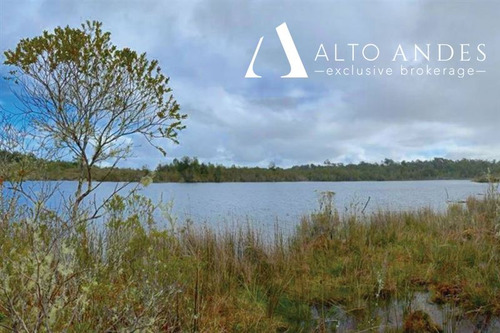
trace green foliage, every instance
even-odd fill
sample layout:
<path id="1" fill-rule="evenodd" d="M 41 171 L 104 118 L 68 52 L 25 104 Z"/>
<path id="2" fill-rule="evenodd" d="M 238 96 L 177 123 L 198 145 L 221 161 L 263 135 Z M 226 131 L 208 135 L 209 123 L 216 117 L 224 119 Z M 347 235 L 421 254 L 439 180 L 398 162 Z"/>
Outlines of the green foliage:
<path id="1" fill-rule="evenodd" d="M 95 166 L 92 168 L 95 180 L 144 182 L 146 184 L 152 182 L 264 182 L 287 181 L 362 181 L 375 180 L 379 181 L 392 180 L 424 180 L 447 179 L 473 179 L 479 181 L 496 179 L 490 174 L 500 174 L 500 162 L 495 161 L 473 160 L 464 159 L 460 160 L 435 159 L 430 161 L 395 162 L 350 164 L 346 165 L 338 164 L 295 166 L 287 169 L 277 168 L 272 169 L 253 167 L 228 167 L 207 163 L 202 163 L 196 158 L 184 157 L 180 159 L 175 159 L 169 164 L 160 164 L 153 173 L 147 169 L 113 168 L 100 168 Z M 43 161 L 45 166 L 43 175 L 35 170 L 26 178 L 31 179 L 78 180 L 79 171 L 77 162 L 55 161 Z M 16 154 L 16 159 L 20 158 L 22 154 Z M 9 155 L 8 153 L 0 151 L 0 154 Z M 32 155 L 31 160 L 37 160 Z"/>
<path id="2" fill-rule="evenodd" d="M 107 204 L 102 226 L 95 228 L 84 226 L 77 229 L 62 223 L 57 214 L 40 214 L 19 205 L 16 220 L 0 227 L 0 328 L 17 331 L 65 331 L 69 332 L 140 331 L 148 332 L 171 331 L 325 331 L 349 319 L 358 331 L 384 323 L 383 306 L 411 301 L 414 293 L 429 291 L 431 301 L 489 317 L 500 314 L 499 290 L 500 244 L 497 237 L 498 197 L 491 195 L 483 200 L 469 199 L 465 206 L 452 206 L 444 214 L 425 209 L 413 212 L 379 212 L 363 216 L 340 215 L 334 210 L 332 193 L 322 193 L 320 197 L 321 208 L 315 213 L 304 217 L 299 227 L 285 240 L 276 235 L 277 241 L 269 243 L 251 229 L 216 232 L 205 228 L 169 228 L 165 221 L 155 219 L 155 208 L 149 199 L 133 194 L 127 197 L 114 196 Z M 394 329 L 427 325 L 429 316 L 415 316 L 418 310 L 409 304 L 406 317 L 390 324 Z M 3 206 L 0 216 L 5 217 L 7 212 Z"/>
<path id="3" fill-rule="evenodd" d="M 99 185 L 103 180 L 123 180 L 128 170 L 120 171 L 120 179 L 116 179 L 115 167 L 122 160 L 130 156 L 133 145 L 132 135 L 139 135 L 165 155 L 165 151 L 159 144 L 159 139 L 167 139 L 177 143 L 177 133 L 184 128 L 182 122 L 187 116 L 182 114 L 169 86 L 169 78 L 163 74 L 157 60 L 148 60 L 145 53 L 140 54 L 128 48 L 120 49 L 111 43 L 111 33 L 103 32 L 101 22 L 88 21 L 79 28 L 58 27 L 52 32 L 44 31 L 41 36 L 21 40 L 14 49 L 5 51 L 5 65 L 12 67 L 7 78 L 17 86 L 14 90 L 20 102 L 24 137 L 12 138 L 15 144 L 9 149 L 12 156 L 17 154 L 16 149 L 24 148 L 21 143 L 35 145 L 30 151 L 43 152 L 55 156 L 71 157 L 75 162 L 47 161 L 45 170 L 22 170 L 22 175 L 0 175 L 1 179 L 17 180 L 32 179 L 44 179 L 50 177 L 76 179 L 78 184 L 71 207 L 74 223 L 80 223 L 78 211 L 82 203 Z M 136 181 L 143 179 L 144 184 L 150 183 L 147 170 L 142 170 L 142 176 L 135 172 L 132 177 Z M 14 113 L 7 117 L 5 128 L 17 128 Z M 111 164 L 110 168 L 98 168 L 104 162 Z"/>
<path id="4" fill-rule="evenodd" d="M 168 85 L 169 78 L 162 74 L 157 60 L 148 60 L 145 53 L 139 54 L 127 48 L 121 49 L 111 44 L 111 33 L 102 31 L 102 23 L 95 21 L 88 21 L 79 28 L 58 27 L 52 32 L 44 31 L 41 36 L 21 40 L 14 50 L 5 51 L 5 64 L 15 67 L 10 73 L 10 79 L 19 85 L 27 86 L 27 77 L 37 88 L 30 91 L 31 98 L 44 97 L 46 101 L 32 101 L 33 106 L 59 110 L 69 114 L 74 107 L 76 116 L 60 117 L 70 122 L 64 125 L 77 130 L 74 136 L 86 130 L 98 131 L 99 123 L 104 123 L 98 112 L 91 109 L 96 106 L 114 117 L 125 126 L 129 123 L 134 123 L 139 132 L 153 139 L 157 134 L 138 125 L 144 121 L 157 125 L 161 136 L 176 141 L 177 131 L 183 128 L 180 121 L 186 117 L 179 113 L 179 106 L 171 94 L 171 89 Z M 53 134 L 63 141 L 68 140 L 69 132 L 60 128 Z M 166 126 L 162 119 L 175 119 Z M 121 109 L 134 108 L 128 112 L 117 112 Z M 147 113 L 148 108 L 153 108 L 155 113 Z M 144 115 L 153 119 L 141 120 Z M 74 89 L 80 89 L 76 94 Z"/>
<path id="5" fill-rule="evenodd" d="M 437 158 L 427 161 L 409 161 L 395 162 L 387 159 L 381 163 L 338 164 L 330 163 L 323 165 L 309 165 L 295 166 L 287 169 L 279 168 L 274 165 L 268 168 L 248 167 L 228 167 L 217 165 L 201 163 L 195 158 L 185 157 L 179 160 L 174 159 L 172 163 L 157 166 L 155 181 L 164 182 L 247 182 L 286 181 L 326 181 L 411 180 L 456 179 L 470 179 L 482 177 L 490 168 L 493 174 L 500 174 L 500 162 L 493 161 L 473 160 L 464 159 L 455 161 L 441 158 Z"/>

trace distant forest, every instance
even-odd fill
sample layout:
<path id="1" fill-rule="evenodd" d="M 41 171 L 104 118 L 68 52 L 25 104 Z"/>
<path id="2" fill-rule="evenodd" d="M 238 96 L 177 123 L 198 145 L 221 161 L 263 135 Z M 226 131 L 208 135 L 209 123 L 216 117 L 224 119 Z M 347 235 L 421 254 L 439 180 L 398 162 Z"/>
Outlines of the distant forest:
<path id="1" fill-rule="evenodd" d="M 413 180 L 460 179 L 473 179 L 479 181 L 485 180 L 489 172 L 494 175 L 500 174 L 500 162 L 494 161 L 463 159 L 455 161 L 438 157 L 428 161 L 408 161 L 396 162 L 390 159 L 386 159 L 379 163 L 365 163 L 353 164 L 331 163 L 327 161 L 322 165 L 309 164 L 287 168 L 281 168 L 271 164 L 268 168 L 254 167 L 240 167 L 236 166 L 228 167 L 217 165 L 200 163 L 196 158 L 185 157 L 180 160 L 174 159 L 172 163 L 158 166 L 155 173 L 155 180 L 161 182 L 257 182 L 290 181 L 356 181 Z"/>
<path id="2" fill-rule="evenodd" d="M 291 181 L 365 181 L 410 180 L 465 179 L 480 181 L 485 181 L 488 173 L 495 176 L 500 175 L 500 161 L 492 161 L 468 159 L 454 160 L 439 158 L 423 161 L 419 160 L 397 162 L 387 158 L 379 163 L 367 163 L 363 162 L 356 164 L 331 163 L 327 161 L 321 165 L 312 164 L 281 168 L 272 164 L 268 168 L 256 167 L 225 166 L 199 162 L 197 158 L 184 157 L 180 159 L 174 159 L 170 164 L 160 164 L 154 171 L 146 169 L 119 168 L 113 169 L 95 167 L 95 180 L 120 181 L 138 181 L 146 176 L 152 177 L 154 182 L 268 182 Z M 41 160 L 29 155 L 15 154 L 0 151 L 0 166 L 19 164 L 16 168 L 6 169 L 18 169 L 22 172 L 25 179 L 68 180 L 75 180 L 79 172 L 78 163 L 65 161 L 51 161 Z M 9 178 L 8 174 L 2 178 Z"/>

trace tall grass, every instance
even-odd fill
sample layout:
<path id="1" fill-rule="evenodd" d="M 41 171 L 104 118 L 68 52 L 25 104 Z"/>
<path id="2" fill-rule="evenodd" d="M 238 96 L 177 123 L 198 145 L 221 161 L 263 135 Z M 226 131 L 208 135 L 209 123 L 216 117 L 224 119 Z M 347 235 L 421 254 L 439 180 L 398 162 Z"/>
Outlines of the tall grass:
<path id="1" fill-rule="evenodd" d="M 436 331 L 438 327 L 430 323 L 425 313 L 412 310 L 411 301 L 416 292 L 430 292 L 432 303 L 452 305 L 463 310 L 463 315 L 489 318 L 500 315 L 500 278 L 499 199 L 494 190 L 482 200 L 470 198 L 465 205 L 451 205 L 445 214 L 426 209 L 404 212 L 381 211 L 368 215 L 357 213 L 341 215 L 334 209 L 332 193 L 324 197 L 319 211 L 302 219 L 294 233 L 287 238 L 277 230 L 272 242 L 248 227 L 233 231 L 216 232 L 208 228 L 195 228 L 190 225 L 162 224 L 154 219 L 152 202 L 138 196 L 123 199 L 117 196 L 108 204 L 104 227 L 81 226 L 73 228 L 59 222 L 56 214 L 18 214 L 13 222 L 3 209 L 0 236 L 0 332 L 219 332 L 334 331 L 338 325 L 338 311 L 354 319 L 353 330 L 377 330 L 383 321 L 380 309 L 396 301 L 407 304 L 404 315 L 395 326 L 407 331 Z"/>

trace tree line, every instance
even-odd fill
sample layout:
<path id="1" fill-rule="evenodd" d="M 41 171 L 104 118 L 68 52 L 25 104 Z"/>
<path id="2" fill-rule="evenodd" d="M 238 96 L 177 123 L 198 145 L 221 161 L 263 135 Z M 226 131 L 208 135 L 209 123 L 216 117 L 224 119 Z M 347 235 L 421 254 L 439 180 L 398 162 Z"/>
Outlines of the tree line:
<path id="1" fill-rule="evenodd" d="M 257 167 L 225 166 L 199 162 L 197 158 L 184 157 L 180 160 L 174 159 L 171 163 L 159 165 L 155 171 L 155 181 L 162 182 L 262 182 L 285 181 L 376 181 L 399 180 L 425 180 L 448 179 L 468 179 L 483 180 L 488 173 L 495 174 L 500 174 L 500 162 L 484 160 L 469 159 L 453 160 L 442 158 L 435 158 L 431 160 L 421 160 L 397 162 L 389 159 L 376 163 L 361 162 L 357 164 L 332 163 L 327 160 L 322 165 L 310 164 L 295 166 L 288 168 L 281 168 L 271 163 L 268 168 Z"/>
<path id="2" fill-rule="evenodd" d="M 258 167 L 228 166 L 200 162 L 197 158 L 185 157 L 167 163 L 158 165 L 153 171 L 145 167 L 139 169 L 131 168 L 111 168 L 94 166 L 93 171 L 95 179 L 101 181 L 140 181 L 143 177 L 148 176 L 155 182 L 268 182 L 291 181 L 374 181 L 409 180 L 466 179 L 473 179 L 477 181 L 486 181 L 487 174 L 500 175 L 500 161 L 469 159 L 454 160 L 442 158 L 436 158 L 428 160 L 403 161 L 399 162 L 387 159 L 378 163 L 372 163 L 362 162 L 355 164 L 331 163 L 327 161 L 320 165 L 316 164 L 309 164 L 282 168 L 271 163 L 268 167 Z M 30 155 L 0 151 L 0 157 L 4 162 L 30 164 L 36 166 L 25 172 L 26 179 L 34 180 L 38 179 L 53 180 L 76 180 L 80 175 L 79 164 L 75 162 L 42 160 Z"/>

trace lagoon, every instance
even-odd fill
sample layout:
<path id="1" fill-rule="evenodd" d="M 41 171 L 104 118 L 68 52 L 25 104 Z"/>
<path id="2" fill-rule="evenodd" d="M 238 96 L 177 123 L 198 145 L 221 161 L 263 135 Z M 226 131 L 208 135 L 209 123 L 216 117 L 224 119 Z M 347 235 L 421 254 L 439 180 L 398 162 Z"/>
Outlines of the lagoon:
<path id="1" fill-rule="evenodd" d="M 318 209 L 318 200 L 322 191 L 335 191 L 335 205 L 339 212 L 361 212 L 367 203 L 365 214 L 381 209 L 394 211 L 413 210 L 427 207 L 441 211 L 445 210 L 449 202 L 466 200 L 469 196 L 480 197 L 486 193 L 488 185 L 465 180 L 433 180 L 431 181 L 398 181 L 322 182 L 278 182 L 256 183 L 154 183 L 145 188 L 141 188 L 140 193 L 152 199 L 155 203 L 173 201 L 172 211 L 179 223 L 190 220 L 196 225 L 206 225 L 217 229 L 222 228 L 249 225 L 264 232 L 271 232 L 277 224 L 285 231 L 293 229 L 299 222 L 301 217 Z M 76 182 L 70 181 L 60 182 L 28 182 L 26 186 L 36 189 L 43 185 L 58 186 L 58 191 L 48 204 L 56 208 L 61 203 L 60 196 L 70 196 L 76 187 Z M 99 201 L 111 194 L 117 183 L 108 182 L 102 184 L 96 192 L 95 200 Z M 123 189 L 122 194 L 128 193 Z"/>

